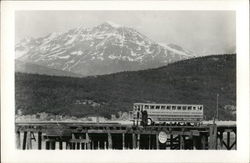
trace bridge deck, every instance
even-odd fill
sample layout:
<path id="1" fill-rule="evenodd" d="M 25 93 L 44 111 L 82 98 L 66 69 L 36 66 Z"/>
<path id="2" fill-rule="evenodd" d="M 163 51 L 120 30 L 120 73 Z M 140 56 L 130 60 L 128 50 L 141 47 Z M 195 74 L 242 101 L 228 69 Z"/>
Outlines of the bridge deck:
<path id="1" fill-rule="evenodd" d="M 168 135 L 166 144 L 160 145 L 164 148 L 170 147 L 170 149 L 189 149 L 194 147 L 198 149 L 217 149 L 218 145 L 218 139 L 220 142 L 219 146 L 223 146 L 229 149 L 236 148 L 236 124 L 227 125 L 205 124 L 197 126 L 136 126 L 132 124 L 106 123 L 66 122 L 49 122 L 16 122 L 16 128 L 17 138 L 20 145 L 20 133 L 24 133 L 24 144 L 26 144 L 27 135 L 37 133 L 41 148 L 41 135 L 43 135 L 47 143 L 51 142 L 53 145 L 57 140 L 60 144 L 63 142 L 76 144 L 83 143 L 88 144 L 88 146 L 93 145 L 93 147 L 85 147 L 88 149 L 97 148 L 96 145 L 102 143 L 104 149 L 107 145 L 107 148 L 115 149 L 127 146 L 127 148 L 135 149 L 136 147 L 144 149 L 152 149 L 150 148 L 161 149 L 158 138 L 161 131 Z M 230 142 L 230 136 L 232 132 L 235 139 L 232 145 Z M 227 133 L 226 138 L 226 142 L 222 139 L 225 139 L 224 133 Z M 116 143 L 118 142 L 123 142 L 122 144 Z M 27 146 L 23 145 L 23 149 Z M 190 141 L 193 142 L 190 146 Z M 155 145 L 152 145 L 153 141 Z"/>

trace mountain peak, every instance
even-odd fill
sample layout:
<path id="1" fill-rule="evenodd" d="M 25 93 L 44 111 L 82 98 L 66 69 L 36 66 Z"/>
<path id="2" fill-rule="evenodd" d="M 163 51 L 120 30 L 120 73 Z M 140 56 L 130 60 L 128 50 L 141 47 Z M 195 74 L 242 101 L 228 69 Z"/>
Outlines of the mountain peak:
<path id="1" fill-rule="evenodd" d="M 122 26 L 109 21 L 108 21 L 89 29 L 81 25 L 75 28 L 60 34 L 56 33 L 52 33 L 42 38 L 35 39 L 30 43 L 16 44 L 16 58 L 26 62 L 37 64 L 51 68 L 56 69 L 73 72 L 74 73 L 86 75 L 96 75 L 126 71 L 153 68 L 168 64 L 180 60 L 192 57 L 192 55 L 180 47 L 174 46 L 162 45 L 153 41 L 133 28 Z"/>
<path id="2" fill-rule="evenodd" d="M 113 22 L 109 21 L 106 21 L 101 24 L 96 27 L 112 28 L 118 28 L 122 27 L 122 26 Z"/>
<path id="3" fill-rule="evenodd" d="M 119 28 L 123 26 L 110 21 L 109 21 L 104 22 L 110 25 L 115 28 Z"/>

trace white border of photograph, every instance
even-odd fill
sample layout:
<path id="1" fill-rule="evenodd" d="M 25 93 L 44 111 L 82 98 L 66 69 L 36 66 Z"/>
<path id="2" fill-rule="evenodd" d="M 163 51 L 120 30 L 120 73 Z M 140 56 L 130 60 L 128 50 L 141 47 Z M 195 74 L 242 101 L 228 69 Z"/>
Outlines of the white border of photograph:
<path id="1" fill-rule="evenodd" d="M 248 1 L 223 1 L 218 1 L 42 1 L 2 1 L 1 4 L 1 90 L 1 156 L 2 162 L 81 162 L 249 162 L 249 20 L 248 9 L 249 11 Z M 172 151 L 166 150 L 154 151 L 156 150 L 148 151 L 137 150 L 119 151 L 114 150 L 102 151 L 55 151 L 35 150 L 27 151 L 17 150 L 15 147 L 15 128 L 14 119 L 15 115 L 14 88 L 14 77 L 15 35 L 15 11 L 19 10 L 232 10 L 236 11 L 236 29 L 237 77 L 237 150 L 228 151 L 214 150 L 192 151 L 188 150 Z"/>

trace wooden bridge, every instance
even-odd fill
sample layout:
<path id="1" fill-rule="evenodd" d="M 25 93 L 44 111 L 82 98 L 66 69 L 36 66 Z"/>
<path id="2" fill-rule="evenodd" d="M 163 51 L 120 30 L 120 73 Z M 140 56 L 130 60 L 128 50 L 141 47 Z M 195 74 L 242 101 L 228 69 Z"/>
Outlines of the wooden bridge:
<path id="1" fill-rule="evenodd" d="M 106 149 L 139 149 L 148 150 L 152 149 L 157 150 L 164 150 L 168 149 L 173 150 L 195 149 L 199 150 L 218 149 L 222 149 L 229 150 L 236 149 L 236 137 L 237 139 L 236 125 L 218 125 L 214 124 L 195 126 L 144 126 L 124 125 L 117 123 L 99 123 L 67 122 L 20 122 L 15 124 L 16 126 L 16 144 L 18 149 L 35 149 L 42 150 L 40 149 L 53 150 L 58 149 L 83 150 Z M 163 138 L 160 133 L 165 133 Z"/>

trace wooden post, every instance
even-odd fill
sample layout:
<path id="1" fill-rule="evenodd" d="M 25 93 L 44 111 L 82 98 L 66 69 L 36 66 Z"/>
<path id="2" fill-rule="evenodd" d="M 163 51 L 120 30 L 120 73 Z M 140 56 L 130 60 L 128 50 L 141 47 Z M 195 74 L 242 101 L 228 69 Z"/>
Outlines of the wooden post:
<path id="1" fill-rule="evenodd" d="M 125 133 L 122 133 L 122 149 L 125 149 Z"/>
<path id="2" fill-rule="evenodd" d="M 46 143 L 46 150 L 50 150 L 50 141 L 47 140 Z"/>
<path id="3" fill-rule="evenodd" d="M 21 139 L 20 135 L 20 131 L 17 131 L 16 134 L 16 148 L 19 149 L 20 149 L 21 145 L 21 140 L 19 139 Z"/>
<path id="4" fill-rule="evenodd" d="M 101 142 L 97 141 L 97 148 L 99 151 L 100 147 L 100 143 Z"/>
<path id="5" fill-rule="evenodd" d="M 106 142 L 105 140 L 104 142 L 104 149 L 106 150 L 107 147 Z"/>
<path id="6" fill-rule="evenodd" d="M 78 141 L 76 144 L 76 149 L 78 149 L 79 151 L 80 147 L 80 143 Z"/>
<path id="7" fill-rule="evenodd" d="M 108 149 L 112 149 L 113 148 L 112 145 L 112 136 L 110 132 L 108 134 Z"/>
<path id="8" fill-rule="evenodd" d="M 206 149 L 206 136 L 204 135 L 201 136 L 201 141 L 202 149 Z"/>
<path id="9" fill-rule="evenodd" d="M 185 147 L 185 143 L 184 145 L 185 140 L 185 136 L 183 135 L 179 135 L 180 147 L 180 149 L 184 149 Z"/>
<path id="10" fill-rule="evenodd" d="M 137 134 L 137 148 L 140 149 L 140 134 Z"/>
<path id="11" fill-rule="evenodd" d="M 217 149 L 217 126 L 216 125 L 212 125 L 210 126 L 209 139 L 209 149 Z"/>
<path id="12" fill-rule="evenodd" d="M 149 134 L 149 149 L 151 149 L 151 134 Z"/>
<path id="13" fill-rule="evenodd" d="M 77 146 L 76 142 L 73 142 L 72 145 L 72 149 L 75 150 L 76 148 L 76 144 Z"/>
<path id="14" fill-rule="evenodd" d="M 72 148 L 71 144 L 72 143 L 68 141 L 67 143 L 66 141 L 66 149 L 71 149 Z"/>
<path id="15" fill-rule="evenodd" d="M 173 149 L 173 136 L 174 135 L 170 134 L 170 149 Z"/>
<path id="16" fill-rule="evenodd" d="M 55 150 L 55 144 L 56 144 L 55 140 L 51 140 L 53 141 L 50 141 L 50 147 L 51 145 L 50 149 Z"/>
<path id="17" fill-rule="evenodd" d="M 220 142 L 220 149 L 224 148 L 223 147 L 223 132 L 220 132 L 219 138 Z"/>
<path id="18" fill-rule="evenodd" d="M 197 149 L 197 140 L 196 136 L 192 136 L 193 149 L 195 149 L 193 150 Z"/>
<path id="19" fill-rule="evenodd" d="M 229 148 L 226 149 L 229 149 L 230 148 L 230 133 L 231 132 L 227 132 L 227 147 L 229 147 Z"/>
<path id="20" fill-rule="evenodd" d="M 31 138 L 31 132 L 27 132 L 27 149 L 32 149 Z"/>
<path id="21" fill-rule="evenodd" d="M 23 147 L 23 150 L 27 149 L 26 148 L 27 134 L 27 132 L 25 130 L 23 137 L 23 145 L 22 143 Z"/>
<path id="22" fill-rule="evenodd" d="M 62 150 L 63 148 L 63 142 L 61 140 L 59 143 L 59 149 Z"/>
<path id="23" fill-rule="evenodd" d="M 136 136 L 133 132 L 132 137 L 133 149 L 136 149 Z"/>
<path id="24" fill-rule="evenodd" d="M 38 150 L 41 150 L 42 148 L 42 132 L 38 132 Z"/>
<path id="25" fill-rule="evenodd" d="M 238 132 L 234 131 L 235 137 L 235 151 L 237 148 L 237 133 Z"/>
<path id="26" fill-rule="evenodd" d="M 90 147 L 90 140 L 89 135 L 90 134 L 86 133 L 86 138 L 87 144 L 86 149 L 90 149 L 91 145 Z"/>
<path id="27" fill-rule="evenodd" d="M 84 143 L 84 149 L 87 149 L 87 144 L 89 143 Z"/>
<path id="28" fill-rule="evenodd" d="M 156 149 L 159 149 L 159 145 L 158 134 L 156 134 Z"/>
<path id="29" fill-rule="evenodd" d="M 69 144 L 66 140 L 66 149 L 69 149 Z"/>

